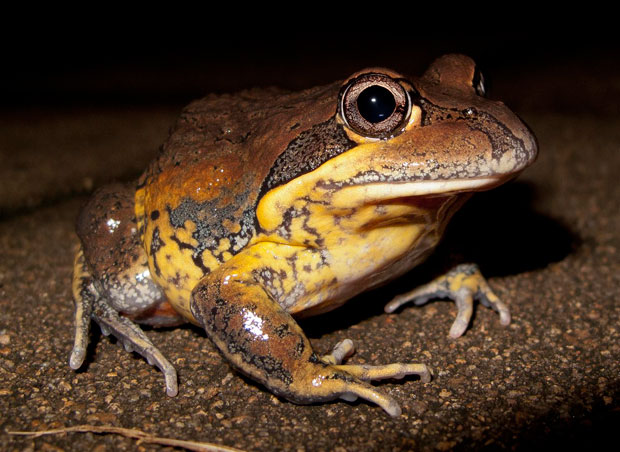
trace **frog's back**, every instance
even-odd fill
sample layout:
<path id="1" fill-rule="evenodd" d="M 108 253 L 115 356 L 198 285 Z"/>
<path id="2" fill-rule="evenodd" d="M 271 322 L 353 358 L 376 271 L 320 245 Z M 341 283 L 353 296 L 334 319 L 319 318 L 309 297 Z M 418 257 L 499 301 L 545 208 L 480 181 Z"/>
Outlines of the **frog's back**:
<path id="1" fill-rule="evenodd" d="M 242 250 L 256 234 L 255 206 L 277 157 L 301 132 L 334 117 L 338 84 L 293 93 L 273 89 L 245 91 L 235 95 L 210 96 L 192 103 L 184 109 L 159 155 L 140 179 L 136 196 L 136 213 L 153 278 L 164 290 L 170 301 L 188 317 L 187 307 L 192 289 L 202 277 Z"/>

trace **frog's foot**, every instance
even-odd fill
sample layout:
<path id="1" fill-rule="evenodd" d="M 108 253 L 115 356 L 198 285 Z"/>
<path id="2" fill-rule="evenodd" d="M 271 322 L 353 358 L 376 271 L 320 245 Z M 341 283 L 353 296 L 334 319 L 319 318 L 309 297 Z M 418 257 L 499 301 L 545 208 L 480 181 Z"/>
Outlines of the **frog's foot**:
<path id="1" fill-rule="evenodd" d="M 423 383 L 431 382 L 431 373 L 425 364 L 411 364 L 396 363 L 385 365 L 368 365 L 342 364 L 343 360 L 352 355 L 354 351 L 354 344 L 349 338 L 337 343 L 330 354 L 324 355 L 319 359 L 328 365 L 328 369 L 334 373 L 334 378 L 325 378 L 321 383 L 328 386 L 333 385 L 332 391 L 339 394 L 339 398 L 351 402 L 356 401 L 358 397 L 379 405 L 389 414 L 394 417 L 401 415 L 401 409 L 397 402 L 368 385 L 361 382 L 389 379 L 401 379 L 408 375 L 418 375 Z M 347 380 L 351 380 L 351 376 L 362 381 L 360 382 L 349 381 L 345 388 L 339 388 L 343 385 L 338 381 L 342 379 L 344 374 L 350 376 Z M 312 380 L 313 386 L 317 379 Z M 332 384 L 332 380 L 339 383 Z"/>
<path id="2" fill-rule="evenodd" d="M 493 309 L 499 313 L 501 324 L 505 326 L 509 324 L 511 319 L 508 307 L 495 295 L 475 264 L 462 264 L 427 284 L 417 288 L 407 293 L 397 296 L 385 306 L 385 312 L 391 313 L 404 304 L 412 302 L 416 305 L 422 305 L 431 299 L 438 298 L 449 298 L 455 301 L 458 311 L 456 318 L 451 327 L 449 335 L 454 339 L 463 335 L 469 324 L 473 313 L 474 299 L 478 300 L 485 306 Z"/>
<path id="3" fill-rule="evenodd" d="M 364 381 L 374 381 L 386 379 L 401 379 L 408 375 L 418 375 L 423 383 L 427 383 L 431 381 L 431 374 L 428 368 L 425 364 L 406 363 L 393 363 L 385 365 L 356 365 L 352 364 L 346 365 L 338 365 L 332 366 L 336 369 L 344 371 Z"/>
<path id="4" fill-rule="evenodd" d="M 312 372 L 304 378 L 309 379 L 302 388 L 298 389 L 296 394 L 282 394 L 296 403 L 309 403 L 327 401 L 339 398 L 349 402 L 353 402 L 360 398 L 376 404 L 393 417 L 401 416 L 402 411 L 398 403 L 391 397 L 384 394 L 371 385 L 366 381 L 395 378 L 400 379 L 407 375 L 420 375 L 422 382 L 429 382 L 431 374 L 426 366 L 422 364 L 406 364 L 396 363 L 387 365 L 372 366 L 366 365 L 330 365 L 317 369 L 306 369 Z"/>
<path id="5" fill-rule="evenodd" d="M 343 361 L 354 353 L 355 350 L 353 341 L 346 339 L 337 343 L 330 354 L 324 355 L 319 359 L 325 363 L 331 365 L 335 368 L 342 370 L 364 381 L 371 381 L 386 379 L 401 379 L 408 375 L 416 375 L 420 376 L 421 381 L 426 383 L 431 381 L 431 373 L 425 364 L 406 364 L 396 363 L 385 365 L 342 365 Z"/>
<path id="6" fill-rule="evenodd" d="M 116 310 L 102 297 L 96 291 L 93 280 L 85 263 L 81 248 L 76 255 L 74 270 L 73 291 L 75 303 L 75 334 L 74 343 L 69 362 L 70 367 L 75 370 L 81 367 L 84 360 L 88 343 L 89 330 L 91 318 L 99 324 L 104 335 L 112 334 L 119 339 L 127 351 L 135 351 L 145 358 L 151 365 L 155 365 L 163 372 L 166 386 L 166 393 L 170 396 L 175 396 L 178 392 L 177 376 L 175 368 L 151 342 L 139 326 L 127 318 L 120 316 Z"/>
<path id="7" fill-rule="evenodd" d="M 149 364 L 158 367 L 164 375 L 167 395 L 172 397 L 178 394 L 177 374 L 175 369 L 172 365 L 161 352 L 149 339 L 138 325 L 125 317 L 120 316 L 104 299 L 101 298 L 96 300 L 93 311 L 93 318 L 99 324 L 104 335 L 112 334 L 121 341 L 126 351 L 130 352 L 135 351 L 147 360 Z"/>
<path id="8" fill-rule="evenodd" d="M 343 361 L 354 353 L 355 349 L 353 341 L 349 339 L 345 339 L 337 343 L 329 354 L 323 355 L 320 359 L 327 364 L 336 365 L 342 364 Z"/>

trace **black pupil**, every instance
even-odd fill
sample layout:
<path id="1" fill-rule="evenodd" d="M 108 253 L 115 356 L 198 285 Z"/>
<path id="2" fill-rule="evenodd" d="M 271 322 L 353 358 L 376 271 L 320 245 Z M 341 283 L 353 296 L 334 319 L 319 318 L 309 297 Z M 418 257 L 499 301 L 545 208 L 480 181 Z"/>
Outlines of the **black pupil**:
<path id="1" fill-rule="evenodd" d="M 387 89 L 378 85 L 374 85 L 363 90 L 359 95 L 357 101 L 358 109 L 362 117 L 371 123 L 378 123 L 390 117 L 394 111 L 396 106 L 396 102 L 391 92 Z"/>

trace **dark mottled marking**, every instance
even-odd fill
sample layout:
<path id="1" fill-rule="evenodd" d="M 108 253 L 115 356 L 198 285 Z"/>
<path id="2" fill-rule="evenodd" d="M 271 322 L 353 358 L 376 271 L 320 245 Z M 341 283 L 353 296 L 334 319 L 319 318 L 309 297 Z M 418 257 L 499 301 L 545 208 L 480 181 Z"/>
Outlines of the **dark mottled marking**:
<path id="1" fill-rule="evenodd" d="M 283 338 L 290 334 L 292 334 L 288 325 L 286 324 L 282 324 L 275 328 L 275 333 L 279 338 Z"/>
<path id="2" fill-rule="evenodd" d="M 295 218 L 303 218 L 302 229 L 312 236 L 316 237 L 315 242 L 321 248 L 324 244 L 324 240 L 316 229 L 308 225 L 311 214 L 308 208 L 305 206 L 299 210 L 293 207 L 289 207 L 283 214 L 283 218 L 281 223 L 279 226 L 281 235 L 285 238 L 290 238 L 292 230 L 292 223 Z M 305 244 L 309 244 L 309 242 L 306 238 Z"/>
<path id="3" fill-rule="evenodd" d="M 319 358 L 318 354 L 317 356 L 314 352 L 309 356 L 308 360 L 310 363 L 317 364 L 326 364 Z"/>
<path id="4" fill-rule="evenodd" d="M 261 355 L 251 352 L 251 346 L 253 341 L 243 339 L 237 342 L 232 339 L 232 335 L 228 335 L 231 340 L 227 345 L 229 353 L 240 355 L 243 361 L 258 369 L 262 369 L 269 378 L 274 378 L 283 382 L 284 384 L 289 385 L 293 382 L 292 374 L 284 368 L 282 361 L 271 356 L 267 355 Z"/>
<path id="5" fill-rule="evenodd" d="M 252 271 L 253 279 L 270 295 L 272 299 L 279 303 L 285 298 L 284 286 L 282 281 L 288 277 L 285 271 L 277 272 L 269 267 L 263 267 Z"/>
<path id="6" fill-rule="evenodd" d="M 173 242 L 177 243 L 177 244 L 180 250 L 185 249 L 193 250 L 194 248 L 192 245 L 181 241 L 180 239 L 175 236 L 177 235 L 171 235 L 170 238 Z"/>
<path id="7" fill-rule="evenodd" d="M 294 353 L 296 357 L 300 357 L 304 355 L 303 354 L 305 350 L 305 344 L 303 340 L 299 340 L 294 349 Z"/>
<path id="8" fill-rule="evenodd" d="M 160 216 L 160 212 L 157 210 L 153 210 L 150 215 L 150 219 L 153 221 L 157 220 Z"/>
<path id="9" fill-rule="evenodd" d="M 354 147 L 356 143 L 349 139 L 342 126 L 336 122 L 336 117 L 334 116 L 328 120 L 300 133 L 300 135 L 288 144 L 287 148 L 279 155 L 262 185 L 259 198 L 268 191 L 277 186 L 282 185 L 299 176 L 315 169 L 328 160 Z"/>
<path id="10" fill-rule="evenodd" d="M 326 380 L 339 380 L 344 381 L 350 383 L 354 383 L 357 381 L 356 378 L 351 375 L 343 373 L 334 373 L 326 377 Z"/>
<path id="11" fill-rule="evenodd" d="M 190 307 L 191 314 L 199 321 L 203 323 L 203 327 L 214 334 L 220 334 L 221 331 L 227 329 L 230 318 L 233 314 L 233 308 L 231 304 L 219 296 L 219 288 L 216 284 L 211 287 L 200 284 L 191 296 Z M 211 290 L 216 291 L 217 295 L 210 294 Z M 215 322 L 217 317 L 221 328 Z M 199 300 L 203 303 L 198 303 L 193 300 Z"/>
<path id="12" fill-rule="evenodd" d="M 157 259 L 157 254 L 160 249 L 165 246 L 165 242 L 161 239 L 160 234 L 159 227 L 155 227 L 152 234 L 152 239 L 150 249 L 150 254 L 153 259 L 153 265 L 156 273 L 159 277 L 161 275 L 161 271 L 158 264 Z"/>
<path id="13" fill-rule="evenodd" d="M 192 251 L 192 260 L 196 266 L 200 268 L 204 272 L 202 273 L 206 274 L 210 272 L 210 268 L 204 265 L 201 252 L 189 243 L 182 242 L 179 238 L 173 235 L 169 238 L 178 245 L 179 249 L 187 249 Z"/>
<path id="14" fill-rule="evenodd" d="M 206 270 L 202 262 L 202 253 L 208 249 L 219 261 L 223 262 L 222 253 L 218 250 L 220 239 L 229 238 L 231 246 L 227 251 L 234 255 L 241 251 L 255 233 L 255 223 L 254 206 L 249 207 L 239 216 L 238 206 L 245 205 L 249 194 L 247 190 L 233 197 L 234 201 L 223 207 L 219 204 L 219 200 L 199 202 L 187 197 L 175 209 L 168 207 L 170 223 L 174 228 L 184 228 L 187 220 L 194 223 L 196 227 L 191 236 L 198 242 L 197 246 L 192 246 L 194 263 L 204 271 Z M 236 233 L 232 233 L 224 225 L 227 219 L 232 224 L 240 224 L 240 230 Z M 178 241 L 180 247 L 188 245 Z"/>
<path id="15" fill-rule="evenodd" d="M 181 276 L 179 272 L 178 271 L 174 274 L 176 275 L 168 280 L 173 283 L 176 287 L 181 287 Z"/>
<path id="16" fill-rule="evenodd" d="M 204 265 L 201 254 L 197 255 L 195 252 L 192 256 L 192 260 L 196 266 L 200 268 L 203 272 L 204 274 L 208 274 L 210 272 L 210 268 Z"/>
<path id="17" fill-rule="evenodd" d="M 298 254 L 296 253 L 286 258 L 286 260 L 290 267 L 292 271 L 292 279 L 297 280 L 298 275 L 297 266 Z"/>
<path id="18" fill-rule="evenodd" d="M 326 200 L 314 200 L 312 199 L 308 196 L 305 196 L 298 198 L 308 203 L 309 204 L 315 204 L 319 205 L 328 206 L 330 205 L 330 202 Z"/>

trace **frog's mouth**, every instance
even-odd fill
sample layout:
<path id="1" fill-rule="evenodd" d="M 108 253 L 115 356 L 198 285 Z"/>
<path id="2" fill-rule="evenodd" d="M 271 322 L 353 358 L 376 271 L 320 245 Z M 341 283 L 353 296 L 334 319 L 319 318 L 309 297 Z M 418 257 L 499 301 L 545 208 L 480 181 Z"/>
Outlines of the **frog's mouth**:
<path id="1" fill-rule="evenodd" d="M 333 202 L 336 206 L 340 202 L 350 205 L 352 199 L 356 199 L 361 204 L 367 204 L 379 202 L 390 199 L 416 197 L 451 196 L 463 193 L 489 190 L 506 182 L 506 175 L 477 178 L 467 179 L 433 180 L 407 181 L 406 182 L 372 183 L 348 186 L 335 193 Z"/>

